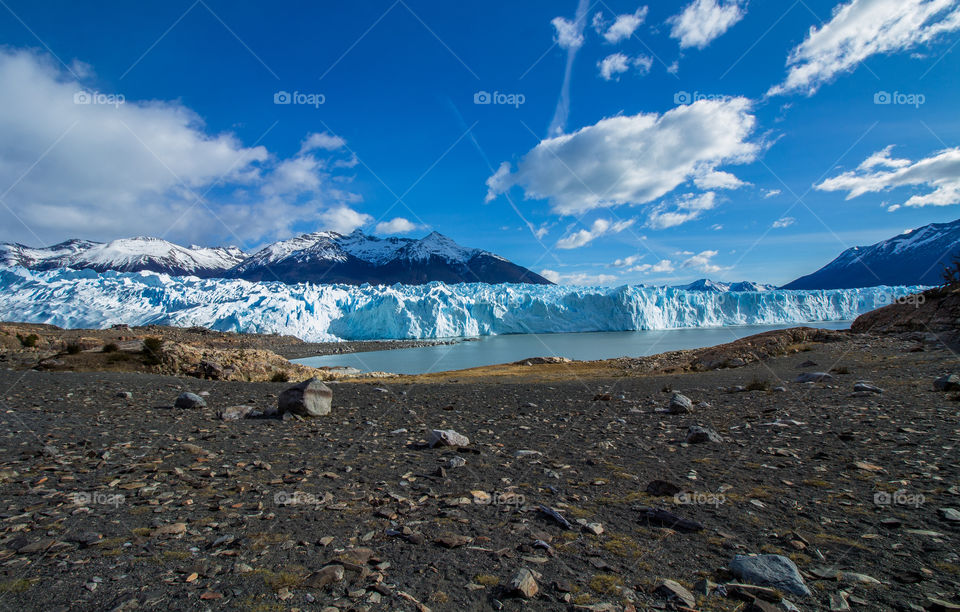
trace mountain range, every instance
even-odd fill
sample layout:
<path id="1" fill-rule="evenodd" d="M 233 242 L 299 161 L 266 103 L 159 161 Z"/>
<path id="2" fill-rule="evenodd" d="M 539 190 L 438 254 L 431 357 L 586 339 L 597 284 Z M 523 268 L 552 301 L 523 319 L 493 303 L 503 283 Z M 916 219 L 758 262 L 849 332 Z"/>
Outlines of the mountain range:
<path id="1" fill-rule="evenodd" d="M 358 284 L 421 284 L 436 281 L 452 284 L 466 282 L 552 284 L 547 279 L 488 251 L 463 247 L 436 231 L 419 240 L 407 238 L 380 238 L 366 235 L 358 230 L 348 235 L 331 232 L 317 232 L 273 243 L 249 255 L 237 247 L 184 247 L 159 238 L 141 237 L 121 239 L 103 243 L 74 239 L 46 248 L 33 248 L 18 244 L 0 244 L 0 265 L 19 266 L 36 270 L 63 268 L 129 272 L 150 271 L 179 276 L 191 275 L 203 278 L 231 278 L 255 281 L 279 281 L 290 284 L 302 282 Z"/>
<path id="2" fill-rule="evenodd" d="M 943 268 L 952 264 L 953 259 L 960 257 L 960 220 L 950 222 L 929 224 L 869 246 L 860 246 L 849 248 L 824 267 L 809 275 L 804 276 L 784 285 L 782 289 L 834 289 L 878 286 L 919 285 L 938 285 L 942 283 Z"/>

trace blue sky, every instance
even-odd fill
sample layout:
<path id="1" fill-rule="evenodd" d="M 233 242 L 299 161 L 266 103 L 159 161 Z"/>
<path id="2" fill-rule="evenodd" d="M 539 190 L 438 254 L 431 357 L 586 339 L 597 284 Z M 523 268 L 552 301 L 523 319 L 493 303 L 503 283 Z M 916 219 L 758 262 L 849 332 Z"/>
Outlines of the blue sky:
<path id="1" fill-rule="evenodd" d="M 956 0 L 855 0 L 638 2 L 540 1 L 475 5 L 407 0 L 354 3 L 185 1 L 95 3 L 5 0 L 0 5 L 0 240 L 40 245 L 75 236 L 102 240 L 147 233 L 183 243 L 256 245 L 323 228 L 419 236 L 435 229 L 466 245 L 485 248 L 565 283 L 678 283 L 701 277 L 782 283 L 820 267 L 846 247 L 874 242 L 912 227 L 955 219 L 960 201 L 958 42 L 960 38 L 960 3 Z"/>

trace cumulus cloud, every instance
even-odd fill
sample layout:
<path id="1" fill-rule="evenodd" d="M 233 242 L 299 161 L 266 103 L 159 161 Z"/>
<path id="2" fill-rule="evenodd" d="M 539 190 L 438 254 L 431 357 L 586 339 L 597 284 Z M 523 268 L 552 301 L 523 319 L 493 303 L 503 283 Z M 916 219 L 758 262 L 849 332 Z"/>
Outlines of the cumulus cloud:
<path id="1" fill-rule="evenodd" d="M 593 25 L 598 34 L 601 34 L 606 41 L 611 44 L 615 44 L 631 37 L 640 25 L 645 21 L 648 11 L 648 6 L 642 6 L 632 14 L 617 15 L 612 24 L 607 27 L 601 12 L 594 16 Z"/>
<path id="2" fill-rule="evenodd" d="M 605 235 L 620 233 L 634 224 L 634 220 L 625 220 L 612 223 L 605 219 L 596 219 L 589 229 L 583 229 L 573 233 L 559 240 L 556 244 L 557 248 L 566 250 L 580 248 Z"/>
<path id="3" fill-rule="evenodd" d="M 600 286 L 608 285 L 618 280 L 614 275 L 581 273 L 562 274 L 556 271 L 548 269 L 545 269 L 540 271 L 540 275 L 554 283 L 561 285 Z"/>
<path id="4" fill-rule="evenodd" d="M 613 262 L 612 267 L 627 267 L 632 266 L 642 259 L 643 259 L 644 255 L 633 255 L 625 258 L 617 259 Z"/>
<path id="5" fill-rule="evenodd" d="M 895 159 L 890 156 L 892 147 L 888 147 L 868 157 L 857 169 L 826 180 L 814 187 L 822 191 L 847 191 L 847 200 L 869 193 L 879 193 L 902 187 L 926 188 L 929 192 L 913 195 L 906 200 L 890 207 L 893 211 L 901 207 L 946 206 L 960 203 L 960 147 L 946 149 L 915 162 L 905 159 Z"/>
<path id="6" fill-rule="evenodd" d="M 696 254 L 692 255 L 681 263 L 681 268 L 692 269 L 705 273 L 711 274 L 725 270 L 726 268 L 712 263 L 712 259 L 718 254 L 718 251 L 712 250 L 706 250 Z"/>
<path id="7" fill-rule="evenodd" d="M 716 195 L 713 191 L 700 194 L 685 194 L 677 200 L 673 209 L 668 208 L 665 204 L 658 205 L 651 212 L 648 218 L 647 226 L 656 229 L 664 229 L 677 226 L 687 222 L 700 218 L 703 212 L 713 209 L 716 205 Z"/>
<path id="8" fill-rule="evenodd" d="M 695 47 L 699 49 L 703 49 L 742 19 L 746 13 L 744 3 L 740 0 L 694 0 L 680 13 L 668 19 L 667 23 L 673 26 L 669 36 L 680 41 L 681 48 Z"/>
<path id="9" fill-rule="evenodd" d="M 29 51 L 0 49 L 0 109 L 0 183 L 10 187 L 0 207 L 0 240 L 21 240 L 49 244 L 72 236 L 104 240 L 139 234 L 163 235 L 173 240 L 206 244 L 237 240 L 253 242 L 289 236 L 293 224 L 317 222 L 326 209 L 358 200 L 357 196 L 334 187 L 327 168 L 330 160 L 314 156 L 313 150 L 329 151 L 336 138 L 309 134 L 298 154 L 288 159 L 278 158 L 262 146 L 248 147 L 230 133 L 211 134 L 197 114 L 177 102 L 127 100 L 114 93 L 97 91 L 45 55 Z M 78 73 L 86 79 L 94 73 L 90 68 Z"/>
<path id="10" fill-rule="evenodd" d="M 618 52 L 607 56 L 597 64 L 601 77 L 608 81 L 613 80 L 619 80 L 619 76 L 627 71 L 634 66 L 641 75 L 649 73 L 652 66 L 652 59 L 642 55 L 632 58 L 622 53 Z"/>
<path id="11" fill-rule="evenodd" d="M 771 227 L 775 229 L 780 229 L 788 227 L 792 225 L 796 222 L 796 219 L 792 217 L 782 217 L 774 222 Z"/>
<path id="12" fill-rule="evenodd" d="M 319 216 L 321 228 L 327 230 L 343 234 L 348 234 L 359 228 L 371 223 L 374 219 L 370 215 L 358 212 L 345 205 L 342 205 L 323 211 Z"/>
<path id="13" fill-rule="evenodd" d="M 564 49 L 578 49 L 584 44 L 583 29 L 583 23 L 576 20 L 572 21 L 559 16 L 554 18 L 551 22 L 555 29 L 555 41 L 557 45 Z"/>
<path id="14" fill-rule="evenodd" d="M 774 197 L 781 194 L 781 190 L 779 189 L 769 189 L 764 192 L 763 195 L 764 198 L 767 199 Z"/>
<path id="15" fill-rule="evenodd" d="M 598 208 L 628 204 L 643 204 L 657 200 L 688 181 L 708 177 L 722 165 L 747 163 L 755 160 L 762 146 L 748 140 L 756 124 L 750 102 L 743 97 L 720 100 L 699 100 L 693 104 L 676 107 L 660 115 L 654 113 L 606 118 L 572 133 L 543 140 L 523 157 L 514 172 L 506 162 L 487 181 L 489 201 L 516 185 L 521 187 L 528 199 L 548 199 L 554 212 L 561 214 L 575 214 Z"/>
<path id="16" fill-rule="evenodd" d="M 667 259 L 663 259 L 655 264 L 644 264 L 636 266 L 630 269 L 631 272 L 635 272 L 643 274 L 669 274 L 675 272 L 675 267 L 672 261 Z"/>
<path id="17" fill-rule="evenodd" d="M 788 73 L 785 81 L 769 90 L 768 96 L 796 92 L 812 95 L 823 85 L 839 74 L 851 71 L 861 62 L 873 55 L 901 52 L 932 41 L 942 34 L 960 29 L 960 7 L 955 0 L 852 0 L 835 8 L 831 20 L 820 28 L 811 28 L 807 38 L 789 54 L 787 61 Z"/>
<path id="18" fill-rule="evenodd" d="M 404 234 L 423 229 L 423 226 L 414 223 L 405 218 L 397 217 L 388 221 L 376 224 L 375 232 L 382 234 Z"/>

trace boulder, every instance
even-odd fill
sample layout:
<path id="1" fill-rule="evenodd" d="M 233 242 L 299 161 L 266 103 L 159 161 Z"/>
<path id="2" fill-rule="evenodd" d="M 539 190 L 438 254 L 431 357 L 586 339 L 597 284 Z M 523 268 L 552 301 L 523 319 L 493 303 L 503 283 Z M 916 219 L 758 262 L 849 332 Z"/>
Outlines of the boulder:
<path id="1" fill-rule="evenodd" d="M 796 565 L 790 559 L 780 555 L 769 554 L 759 555 L 736 555 L 729 566 L 734 575 L 747 583 L 763 586 L 769 586 L 795 595 L 810 596 L 811 592 L 804 582 Z"/>
<path id="2" fill-rule="evenodd" d="M 317 378 L 312 378 L 282 392 L 278 399 L 278 410 L 280 414 L 289 413 L 306 417 L 313 417 L 330 415 L 332 408 L 332 390 Z"/>
<path id="3" fill-rule="evenodd" d="M 854 386 L 854 392 L 859 393 L 867 393 L 882 394 L 884 390 L 880 388 L 867 381 L 857 381 Z"/>
<path id="4" fill-rule="evenodd" d="M 686 414 L 692 412 L 693 404 L 691 400 L 683 394 L 674 392 L 670 400 L 668 411 L 672 414 Z"/>
<path id="5" fill-rule="evenodd" d="M 796 383 L 821 382 L 828 382 L 834 380 L 834 376 L 825 372 L 806 372 L 799 375 L 794 381 Z"/>
<path id="6" fill-rule="evenodd" d="M 206 401 L 201 397 L 193 393 L 185 392 L 178 396 L 175 402 L 175 407 L 186 409 L 203 408 L 207 406 Z"/>
<path id="7" fill-rule="evenodd" d="M 526 568 L 521 568 L 514 576 L 511 581 L 509 590 L 511 594 L 527 599 L 531 599 L 537 595 L 539 588 L 536 579 L 536 574 L 532 571 Z"/>
<path id="8" fill-rule="evenodd" d="M 934 389 L 941 392 L 960 391 L 960 376 L 954 374 L 950 374 L 937 379 L 934 382 Z"/>
<path id="9" fill-rule="evenodd" d="M 722 439 L 718 433 L 710 428 L 695 425 L 688 428 L 688 433 L 685 440 L 688 443 L 693 444 L 709 442 L 718 443 L 722 443 Z"/>
<path id="10" fill-rule="evenodd" d="M 432 448 L 439 446 L 464 447 L 468 446 L 470 442 L 467 437 L 451 429 L 449 430 L 432 430 L 429 439 L 428 445 Z"/>

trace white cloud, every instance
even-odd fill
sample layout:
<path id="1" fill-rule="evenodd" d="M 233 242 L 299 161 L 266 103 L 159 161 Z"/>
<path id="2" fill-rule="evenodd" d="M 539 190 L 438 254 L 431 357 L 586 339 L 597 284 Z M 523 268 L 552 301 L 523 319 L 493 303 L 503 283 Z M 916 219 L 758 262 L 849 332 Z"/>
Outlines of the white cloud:
<path id="1" fill-rule="evenodd" d="M 747 14 L 742 0 L 694 0 L 679 14 L 668 19 L 667 23 L 672 25 L 670 36 L 680 41 L 681 48 L 695 47 L 702 50 L 743 18 Z"/>
<path id="2" fill-rule="evenodd" d="M 820 191 L 847 191 L 847 200 L 869 193 L 879 193 L 902 187 L 926 187 L 929 193 L 913 195 L 905 201 L 891 206 L 888 210 L 896 210 L 900 207 L 946 206 L 960 203 L 960 147 L 949 148 L 935 153 L 931 156 L 915 162 L 890 157 L 891 146 L 870 156 L 857 169 L 826 180 L 814 187 Z"/>
<path id="3" fill-rule="evenodd" d="M 713 191 L 701 194 L 686 194 L 677 200 L 673 210 L 668 210 L 666 205 L 662 204 L 654 207 L 649 216 L 647 226 L 656 229 L 664 229 L 677 226 L 699 218 L 703 213 L 716 207 L 716 195 Z"/>
<path id="4" fill-rule="evenodd" d="M 346 143 L 341 137 L 332 135 L 326 132 L 321 133 L 311 133 L 303 142 L 299 153 L 301 154 L 320 149 L 330 151 L 336 150 L 346 145 Z"/>
<path id="5" fill-rule="evenodd" d="M 326 210 L 319 215 L 322 229 L 337 232 L 343 234 L 348 234 L 361 227 L 370 223 L 374 220 L 372 216 L 362 213 L 356 211 L 347 206 L 343 205 Z"/>
<path id="6" fill-rule="evenodd" d="M 609 81 L 614 79 L 618 79 L 619 75 L 629 70 L 629 58 L 625 55 L 621 53 L 614 53 L 606 57 L 598 63 L 600 74 L 604 79 Z"/>
<path id="7" fill-rule="evenodd" d="M 615 80 L 619 80 L 619 75 L 628 71 L 631 66 L 636 68 L 638 73 L 642 75 L 647 74 L 650 70 L 652 66 L 652 59 L 646 56 L 641 55 L 635 58 L 631 58 L 619 52 L 607 56 L 597 64 L 601 75 L 606 81 Z"/>
<path id="8" fill-rule="evenodd" d="M 568 50 L 573 49 L 578 49 L 582 46 L 584 41 L 583 32 L 583 25 L 581 21 L 571 21 L 559 16 L 554 18 L 551 22 L 555 29 L 555 41 L 560 47 Z"/>
<path id="9" fill-rule="evenodd" d="M 556 271 L 548 269 L 545 269 L 540 271 L 540 275 L 554 283 L 562 285 L 597 286 L 601 286 L 608 285 L 618 280 L 617 276 L 602 274 L 594 274 L 580 273 L 562 274 Z"/>
<path id="10" fill-rule="evenodd" d="M 769 189 L 771 190 L 766 190 L 763 194 L 764 199 L 768 199 L 774 197 L 781 194 L 781 190 L 779 189 Z"/>
<path id="11" fill-rule="evenodd" d="M 290 236 L 294 224 L 316 222 L 324 210 L 359 198 L 335 186 L 326 168 L 330 162 L 304 151 L 290 159 L 278 158 L 262 146 L 246 147 L 233 133 L 210 134 L 199 115 L 176 102 L 126 100 L 112 105 L 96 103 L 96 99 L 73 96 L 81 91 L 94 92 L 96 87 L 82 83 L 47 56 L 29 51 L 3 49 L 0 58 L 0 185 L 12 186 L 3 199 L 8 208 L 0 207 L 0 239 L 49 244 L 71 237 L 107 240 L 130 235 L 160 235 L 176 241 L 204 244 L 271 239 Z M 310 135 L 303 145 L 318 145 L 322 140 Z M 85 68 L 81 73 L 87 79 L 94 71 Z"/>
<path id="12" fill-rule="evenodd" d="M 544 223 L 537 227 L 534 231 L 536 238 L 542 240 L 546 236 L 547 236 L 550 230 L 550 226 L 548 223 Z"/>
<path id="13" fill-rule="evenodd" d="M 716 265 L 711 262 L 712 258 L 718 254 L 718 251 L 712 250 L 707 250 L 691 256 L 681 264 L 681 268 L 689 268 L 697 270 L 701 272 L 711 274 L 725 270 L 726 268 Z"/>
<path id="14" fill-rule="evenodd" d="M 754 161 L 761 148 L 759 144 L 748 141 L 756 122 L 750 103 L 745 97 L 721 100 L 699 100 L 693 104 L 676 107 L 659 116 L 655 113 L 610 117 L 572 133 L 544 140 L 522 158 L 514 173 L 506 162 L 487 181 L 489 201 L 514 186 L 521 186 L 529 199 L 549 199 L 554 213 L 575 214 L 598 208 L 628 204 L 643 204 L 659 199 L 689 180 L 708 176 L 724 164 L 739 164 Z"/>
<path id="15" fill-rule="evenodd" d="M 557 248 L 566 250 L 580 248 L 605 235 L 619 233 L 633 225 L 635 220 L 625 220 L 612 223 L 605 219 L 596 219 L 589 229 L 583 229 L 573 233 L 559 240 L 556 244 Z"/>
<path id="16" fill-rule="evenodd" d="M 660 274 L 669 274 L 675 272 L 675 267 L 672 261 L 667 259 L 664 259 L 655 264 L 644 264 L 631 268 L 630 271 L 645 274 L 653 273 Z"/>
<path id="17" fill-rule="evenodd" d="M 612 267 L 627 267 L 632 266 L 645 257 L 642 255 L 633 255 L 625 258 L 617 259 L 613 262 Z"/>
<path id="18" fill-rule="evenodd" d="M 613 23 L 603 34 L 604 39 L 611 44 L 615 44 L 632 36 L 636 30 L 645 21 L 648 11 L 648 7 L 642 6 L 632 14 L 619 15 L 615 19 Z M 594 24 L 595 29 L 598 24 L 595 15 Z"/>
<path id="19" fill-rule="evenodd" d="M 380 234 L 404 234 L 423 229 L 423 226 L 414 223 L 405 218 L 398 217 L 389 221 L 378 223 L 375 231 Z"/>
<path id="20" fill-rule="evenodd" d="M 792 225 L 796 222 L 796 219 L 792 217 L 784 217 L 777 220 L 772 224 L 772 228 L 776 229 L 780 229 L 788 227 Z"/>
<path id="21" fill-rule="evenodd" d="M 852 0 L 835 8 L 831 20 L 820 28 L 811 28 L 807 38 L 789 54 L 787 61 L 788 73 L 785 82 L 770 89 L 768 96 L 800 91 L 811 96 L 822 85 L 830 81 L 838 74 L 851 71 L 861 62 L 873 55 L 900 52 L 931 41 L 943 33 L 960 29 L 960 7 L 955 0 Z"/>
<path id="22" fill-rule="evenodd" d="M 724 228 L 725 227 L 721 224 L 716 224 L 712 226 L 711 225 L 711 229 L 715 231 L 722 231 Z"/>

